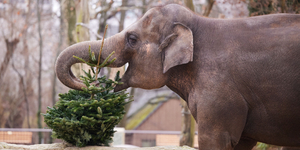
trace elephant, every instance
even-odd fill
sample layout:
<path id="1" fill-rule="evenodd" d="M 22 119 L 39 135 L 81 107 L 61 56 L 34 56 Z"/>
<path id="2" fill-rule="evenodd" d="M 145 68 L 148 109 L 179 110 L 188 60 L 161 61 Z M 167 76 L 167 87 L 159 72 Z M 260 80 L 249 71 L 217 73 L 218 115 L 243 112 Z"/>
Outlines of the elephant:
<path id="1" fill-rule="evenodd" d="M 143 17 L 124 30 L 106 39 L 104 45 L 100 60 L 101 63 L 111 52 L 115 51 L 113 57 L 117 59 L 108 67 L 120 67 L 128 62 L 129 66 L 121 80 L 124 84 L 116 86 L 114 90 L 119 91 L 131 87 L 147 89 L 154 89 L 166 86 L 186 101 L 189 108 L 198 125 L 198 141 L 200 150 L 251 150 L 258 141 L 275 145 L 294 148 L 300 147 L 300 15 L 294 14 L 276 14 L 236 19 L 214 19 L 199 16 L 183 6 L 176 4 L 169 4 L 152 8 L 145 13 Z M 81 62 L 71 56 L 76 55 L 87 61 L 89 57 L 88 52 L 89 44 L 94 53 L 98 57 L 101 41 L 88 41 L 72 45 L 61 52 L 56 61 L 56 73 L 59 80 L 68 87 L 80 90 L 85 85 L 73 75 L 69 68 L 74 64 Z"/>

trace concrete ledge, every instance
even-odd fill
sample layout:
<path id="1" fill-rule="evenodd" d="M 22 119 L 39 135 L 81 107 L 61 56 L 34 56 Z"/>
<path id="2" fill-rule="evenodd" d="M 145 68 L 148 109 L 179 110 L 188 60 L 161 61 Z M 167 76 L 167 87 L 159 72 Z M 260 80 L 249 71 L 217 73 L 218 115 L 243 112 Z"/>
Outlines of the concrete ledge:
<path id="1" fill-rule="evenodd" d="M 46 150 L 44 149 L 51 150 L 196 150 L 192 148 L 187 146 L 180 147 L 178 146 L 160 146 L 156 147 L 138 148 L 132 148 L 114 147 L 109 147 L 93 146 L 89 146 L 81 148 L 75 147 L 74 147 L 71 145 L 64 143 L 45 144 L 27 145 L 10 144 L 2 142 L 0 142 L 0 149 L 8 150 L 11 149 L 33 150 Z"/>

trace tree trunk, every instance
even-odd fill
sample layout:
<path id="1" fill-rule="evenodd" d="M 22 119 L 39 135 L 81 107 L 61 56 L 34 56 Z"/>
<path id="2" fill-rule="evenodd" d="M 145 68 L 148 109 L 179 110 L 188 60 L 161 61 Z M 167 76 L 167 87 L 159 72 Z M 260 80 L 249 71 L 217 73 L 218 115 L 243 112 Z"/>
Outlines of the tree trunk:
<path id="1" fill-rule="evenodd" d="M 119 27 L 119 32 L 121 32 L 124 28 L 124 23 L 126 14 L 126 10 L 121 10 L 121 13 Z M 127 0 L 122 0 L 122 6 L 120 7 L 126 7 L 127 5 Z"/>
<path id="2" fill-rule="evenodd" d="M 205 11 L 203 15 L 204 16 L 208 17 L 212 9 L 213 5 L 215 1 L 216 0 L 207 0 L 208 5 L 206 6 Z"/>
<path id="3" fill-rule="evenodd" d="M 84 0 L 80 0 L 79 3 L 75 4 L 76 12 L 76 24 L 73 25 L 76 25 L 75 31 L 76 29 L 76 41 L 77 43 L 90 40 L 90 38 L 89 29 L 85 28 L 80 25 L 77 25 L 77 23 L 89 24 L 89 19 L 90 21 L 88 2 L 90 1 Z M 90 67 L 86 65 L 81 63 L 82 64 L 76 64 L 72 66 L 72 70 L 75 76 L 78 77 L 84 74 L 81 69 L 88 70 L 89 68 Z"/>
<path id="4" fill-rule="evenodd" d="M 285 0 L 280 0 L 281 12 L 282 13 L 286 13 L 287 11 Z"/>
<path id="5" fill-rule="evenodd" d="M 30 113 L 28 95 L 28 91 L 30 91 L 31 87 L 28 86 L 32 85 L 27 83 L 30 82 L 31 84 L 31 77 L 29 74 L 29 66 L 28 68 L 29 62 L 29 53 L 27 41 L 27 29 L 29 28 L 24 28 L 22 31 L 23 39 L 23 43 L 24 47 L 23 51 L 25 56 L 25 63 L 24 67 L 25 73 L 23 77 L 20 73 L 18 73 L 22 81 L 23 91 L 26 108 L 27 128 L 31 128 L 30 121 Z M 28 5 L 27 3 L 28 10 L 26 14 L 25 23 L 26 26 L 30 25 L 29 24 L 29 20 L 31 17 L 31 8 L 32 0 L 28 0 Z"/>
<path id="6" fill-rule="evenodd" d="M 146 11 L 146 7 L 145 7 L 147 3 L 146 4 L 146 0 L 141 1 L 143 2 L 143 7 L 145 8 L 142 8 L 142 14 L 145 14 L 147 10 Z"/>
<path id="7" fill-rule="evenodd" d="M 104 32 L 106 24 L 107 11 L 103 11 L 102 13 L 101 11 L 101 17 L 99 19 L 99 25 L 97 33 L 100 35 L 102 35 Z M 107 5 L 106 0 L 101 0 L 101 7 L 103 7 Z"/>
<path id="8" fill-rule="evenodd" d="M 5 127 L 8 128 L 22 128 L 25 116 L 24 109 L 24 104 L 27 104 L 26 110 L 28 127 L 30 128 L 29 119 L 29 114 L 28 101 L 26 89 L 24 78 L 25 77 L 21 75 L 19 71 L 15 68 L 14 64 L 13 63 L 12 67 L 18 75 L 20 79 L 19 84 L 20 89 L 22 89 L 23 95 L 22 94 L 18 94 L 18 95 L 15 106 L 11 110 L 10 114 L 9 119 L 6 123 Z M 11 124 L 10 125 L 6 125 L 9 124 L 9 123 L 11 122 Z M 24 45 L 24 49 L 26 48 Z M 23 99 L 24 97 L 24 101 Z"/>
<path id="9" fill-rule="evenodd" d="M 89 12 L 88 1 L 81 0 L 76 6 L 76 23 L 78 23 L 89 24 L 90 16 L 89 17 Z M 76 25 L 76 40 L 77 44 L 79 42 L 86 41 L 90 40 L 89 29 L 83 27 L 79 25 Z"/>
<path id="10" fill-rule="evenodd" d="M 39 4 L 40 6 L 40 2 L 41 1 L 37 0 L 37 10 L 38 26 L 39 44 L 39 53 L 40 51 L 39 57 L 39 61 L 38 80 L 38 103 L 37 120 L 38 128 L 42 128 L 41 111 L 41 97 L 42 91 L 41 82 L 42 64 L 42 57 L 43 45 L 43 41 L 41 33 L 41 14 Z M 39 143 L 42 143 L 43 140 L 42 139 L 43 137 L 42 132 L 40 132 L 38 133 L 39 139 Z M 42 3 L 41 4 L 42 6 Z"/>
<path id="11" fill-rule="evenodd" d="M 184 0 L 184 2 L 186 6 L 187 7 L 191 10 L 195 12 L 193 1 L 194 0 Z"/>
<path id="12" fill-rule="evenodd" d="M 0 67 L 0 86 L 2 82 L 2 80 L 9 64 L 10 60 L 11 59 L 16 48 L 18 43 L 19 43 L 19 39 L 15 39 L 11 41 L 10 41 L 7 39 L 5 39 L 6 47 L 6 53 L 3 61 Z"/>
<path id="13" fill-rule="evenodd" d="M 67 29 L 67 41 L 68 45 L 72 45 L 76 43 L 75 36 L 76 15 L 75 4 L 74 0 L 62 0 L 61 3 L 62 13 L 62 17 L 64 20 L 64 24 L 66 25 Z"/>
<path id="14" fill-rule="evenodd" d="M 61 0 L 61 6 L 62 16 L 65 27 L 66 25 L 67 33 L 67 44 L 68 46 L 72 45 L 76 43 L 79 36 L 77 36 L 76 29 L 76 23 L 77 19 L 76 10 L 76 3 L 74 3 L 78 1 L 72 0 Z M 76 64 L 71 67 L 72 71 L 76 77 L 79 77 L 80 73 L 80 64 Z M 85 3 L 83 2 L 85 1 L 81 2 L 79 3 Z M 77 7 L 80 7 L 80 4 L 78 4 L 79 6 Z"/>
<path id="15" fill-rule="evenodd" d="M 194 146 L 195 127 L 195 123 L 194 119 L 191 114 L 188 108 L 187 103 L 183 100 L 181 98 L 182 109 L 182 113 L 183 117 L 182 122 L 182 131 L 180 139 L 180 146 L 186 145 L 192 147 Z"/>

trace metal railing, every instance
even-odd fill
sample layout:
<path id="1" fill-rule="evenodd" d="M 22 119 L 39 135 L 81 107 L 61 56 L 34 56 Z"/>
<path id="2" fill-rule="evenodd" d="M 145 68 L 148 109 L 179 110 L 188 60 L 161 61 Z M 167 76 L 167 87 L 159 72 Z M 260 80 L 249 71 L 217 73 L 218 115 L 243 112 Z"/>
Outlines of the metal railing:
<path id="1" fill-rule="evenodd" d="M 176 142 L 179 138 L 181 133 L 181 131 L 171 131 L 149 130 L 126 130 L 122 129 L 120 133 L 117 129 L 117 132 L 115 133 L 119 133 L 118 138 L 116 139 L 120 140 L 120 136 L 122 141 L 117 143 L 132 145 L 140 147 L 147 146 L 157 146 L 163 144 L 166 140 L 166 139 L 170 138 L 171 139 L 166 141 L 172 141 L 173 139 L 173 143 L 169 143 L 167 144 L 174 145 L 178 145 L 180 141 Z M 0 128 L 0 142 L 14 143 L 19 144 L 38 144 L 36 139 L 37 139 L 38 132 L 43 132 L 44 138 L 43 136 L 44 141 L 49 141 L 52 130 L 50 129 L 27 128 Z M 56 142 L 61 142 L 61 140 L 56 140 L 58 141 L 53 141 Z M 20 140 L 20 138 L 21 137 L 24 139 Z M 50 142 L 44 142 L 46 144 Z"/>
<path id="2" fill-rule="evenodd" d="M 19 132 L 52 132 L 52 130 L 50 129 L 46 129 L 32 128 L 0 128 L 0 131 L 4 131 Z"/>
<path id="3" fill-rule="evenodd" d="M 181 131 L 168 131 L 152 130 L 125 130 L 125 133 L 132 133 L 149 134 L 164 134 L 177 135 L 181 134 Z M 19 132 L 52 132 L 52 130 L 51 129 L 47 129 L 31 128 L 0 128 L 0 131 L 4 131 Z"/>

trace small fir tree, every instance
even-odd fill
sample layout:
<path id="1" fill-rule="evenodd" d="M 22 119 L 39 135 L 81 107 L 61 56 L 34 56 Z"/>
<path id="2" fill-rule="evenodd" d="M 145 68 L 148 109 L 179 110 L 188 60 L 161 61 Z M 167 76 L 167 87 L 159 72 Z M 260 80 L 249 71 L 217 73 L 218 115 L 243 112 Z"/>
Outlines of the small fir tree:
<path id="1" fill-rule="evenodd" d="M 48 107 L 47 113 L 43 115 L 45 119 L 45 123 L 53 130 L 53 138 L 62 139 L 67 142 L 80 147 L 91 145 L 108 146 L 112 141 L 112 137 L 114 132 L 114 128 L 121 120 L 125 114 L 124 107 L 127 103 L 131 102 L 131 100 L 127 102 L 125 100 L 129 98 L 129 94 L 124 91 L 116 92 L 112 92 L 115 86 L 122 83 L 120 82 L 119 71 L 116 75 L 115 80 L 108 79 L 104 76 L 96 79 L 96 76 L 102 67 L 106 66 L 113 62 L 114 60 L 107 62 L 113 53 L 109 55 L 101 65 L 96 64 L 95 54 L 91 52 L 89 47 L 90 62 L 87 62 L 75 56 L 73 56 L 92 67 L 88 72 L 84 71 L 85 75 L 80 77 L 80 78 L 86 86 L 86 88 L 82 88 L 82 91 L 75 90 L 71 90 L 67 93 L 59 94 L 59 100 L 53 108 Z M 91 75 L 91 69 L 94 74 L 95 75 Z M 96 66 L 96 74 L 94 69 Z M 98 81 L 96 85 L 94 81 Z"/>

